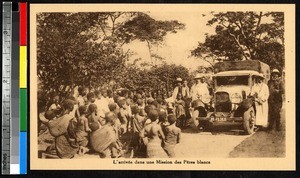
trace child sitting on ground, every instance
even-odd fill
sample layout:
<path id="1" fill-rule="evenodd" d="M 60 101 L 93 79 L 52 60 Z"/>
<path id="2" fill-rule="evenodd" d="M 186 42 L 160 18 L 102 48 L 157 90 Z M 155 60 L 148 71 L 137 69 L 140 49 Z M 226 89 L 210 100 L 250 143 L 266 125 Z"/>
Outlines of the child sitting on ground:
<path id="1" fill-rule="evenodd" d="M 98 109 L 96 105 L 94 104 L 90 104 L 88 108 L 88 112 L 89 112 L 87 119 L 88 117 L 89 128 L 93 131 L 97 130 L 98 129 L 105 124 L 105 120 L 102 118 L 98 116 L 97 115 L 97 111 Z"/>
<path id="2" fill-rule="evenodd" d="M 76 139 L 78 144 L 79 144 L 80 148 L 79 149 L 79 155 L 82 155 L 86 153 L 86 152 L 90 150 L 86 147 L 88 143 L 88 132 L 91 132 L 91 128 L 90 130 L 88 123 L 88 119 L 86 117 L 86 113 L 87 107 L 85 106 L 80 106 L 78 109 L 80 115 L 77 119 Z"/>

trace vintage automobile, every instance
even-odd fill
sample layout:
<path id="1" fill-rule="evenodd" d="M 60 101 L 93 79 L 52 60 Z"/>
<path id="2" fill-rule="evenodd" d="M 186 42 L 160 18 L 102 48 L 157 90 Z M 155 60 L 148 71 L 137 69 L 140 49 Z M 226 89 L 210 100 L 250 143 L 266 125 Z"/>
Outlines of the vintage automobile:
<path id="1" fill-rule="evenodd" d="M 234 125 L 240 127 L 244 130 L 246 134 L 253 134 L 256 123 L 256 114 L 255 103 L 253 98 L 249 96 L 250 92 L 255 80 L 255 77 L 263 75 L 265 79 L 264 82 L 267 82 L 270 77 L 270 69 L 268 65 L 257 60 L 252 60 L 250 61 L 246 61 L 222 62 L 216 63 L 214 67 L 215 71 L 212 77 L 214 85 L 213 90 L 213 96 L 203 97 L 202 101 L 203 103 L 203 111 L 198 118 L 200 124 L 199 125 L 206 129 L 206 130 L 214 126 L 219 125 Z"/>

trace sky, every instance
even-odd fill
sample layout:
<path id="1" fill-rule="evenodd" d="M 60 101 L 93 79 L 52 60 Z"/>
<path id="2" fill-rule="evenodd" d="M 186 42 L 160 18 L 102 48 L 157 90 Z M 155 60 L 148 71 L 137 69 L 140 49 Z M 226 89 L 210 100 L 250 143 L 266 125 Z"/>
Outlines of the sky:
<path id="1" fill-rule="evenodd" d="M 163 46 L 157 47 L 152 48 L 153 52 L 165 58 L 168 64 L 173 64 L 182 65 L 186 67 L 190 70 L 195 70 L 199 66 L 204 65 L 208 65 L 208 63 L 200 59 L 201 58 L 191 57 L 191 50 L 195 49 L 199 42 L 204 42 L 205 38 L 205 33 L 212 34 L 215 32 L 213 27 L 206 26 L 207 21 L 212 17 L 209 13 L 205 13 L 205 15 L 201 15 L 205 12 L 188 12 L 149 12 L 149 15 L 153 18 L 157 20 L 177 20 L 180 22 L 185 24 L 185 30 L 179 30 L 176 34 L 171 33 L 166 36 Z M 134 52 L 129 61 L 140 57 L 145 61 L 150 61 L 150 57 L 148 48 L 146 42 L 141 42 L 136 40 L 124 46 L 126 52 L 129 48 L 131 52 Z"/>

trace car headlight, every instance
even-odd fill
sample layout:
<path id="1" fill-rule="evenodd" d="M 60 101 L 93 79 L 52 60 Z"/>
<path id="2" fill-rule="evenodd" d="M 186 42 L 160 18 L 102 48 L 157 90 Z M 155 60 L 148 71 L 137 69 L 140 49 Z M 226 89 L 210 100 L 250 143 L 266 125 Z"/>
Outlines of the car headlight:
<path id="1" fill-rule="evenodd" d="M 232 103 L 238 103 L 242 102 L 242 96 L 240 94 L 236 93 L 235 93 L 231 95 L 230 99 Z"/>

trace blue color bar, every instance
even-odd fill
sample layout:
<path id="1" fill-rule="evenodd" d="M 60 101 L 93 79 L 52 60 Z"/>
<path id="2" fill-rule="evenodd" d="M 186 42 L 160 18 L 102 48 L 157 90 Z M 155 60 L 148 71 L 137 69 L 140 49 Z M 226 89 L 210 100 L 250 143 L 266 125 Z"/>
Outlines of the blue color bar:
<path id="1" fill-rule="evenodd" d="M 27 174 L 27 132 L 20 132 L 20 174 Z"/>

